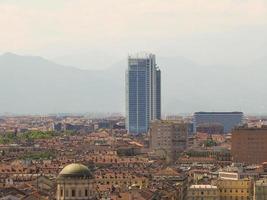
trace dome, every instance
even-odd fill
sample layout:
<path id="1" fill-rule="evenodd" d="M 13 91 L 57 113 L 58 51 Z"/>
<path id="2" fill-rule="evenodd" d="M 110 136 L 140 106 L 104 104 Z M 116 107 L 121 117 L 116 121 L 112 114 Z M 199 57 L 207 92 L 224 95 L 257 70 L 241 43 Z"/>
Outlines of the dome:
<path id="1" fill-rule="evenodd" d="M 63 178 L 67 177 L 74 178 L 92 178 L 92 175 L 90 171 L 86 166 L 81 164 L 73 163 L 74 164 L 70 164 L 63 168 L 61 172 L 59 174 L 59 178 Z"/>

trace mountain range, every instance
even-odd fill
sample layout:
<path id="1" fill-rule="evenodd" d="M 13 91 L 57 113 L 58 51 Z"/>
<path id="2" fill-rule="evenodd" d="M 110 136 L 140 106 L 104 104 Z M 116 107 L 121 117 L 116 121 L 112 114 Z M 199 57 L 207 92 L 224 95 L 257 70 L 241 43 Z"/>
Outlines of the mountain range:
<path id="1" fill-rule="evenodd" d="M 18 55 L 11 53 L 6 53 L 0 56 L 0 113 L 29 114 L 70 113 L 103 112 L 106 113 L 117 112 L 124 113 L 125 103 L 125 71 L 127 67 L 127 60 L 121 61 L 110 65 L 109 69 L 99 70 L 84 70 L 74 67 L 61 65 L 40 57 Z M 157 62 L 162 71 L 162 103 L 163 113 L 173 114 L 180 113 L 191 113 L 195 111 L 243 111 L 247 113 L 267 113 L 267 94 L 266 90 L 267 80 L 267 59 L 263 58 L 245 66 L 206 66 L 194 63 L 193 61 L 178 56 L 176 57 L 157 57 Z"/>

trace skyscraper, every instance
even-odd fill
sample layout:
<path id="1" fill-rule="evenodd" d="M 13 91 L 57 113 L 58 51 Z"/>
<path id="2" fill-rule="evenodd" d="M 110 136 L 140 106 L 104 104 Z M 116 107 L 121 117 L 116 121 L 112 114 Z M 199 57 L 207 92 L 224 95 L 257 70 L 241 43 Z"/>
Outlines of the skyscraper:
<path id="1" fill-rule="evenodd" d="M 128 57 L 128 68 L 126 74 L 126 122 L 127 128 L 129 133 L 136 135 L 147 132 L 149 128 L 149 124 L 151 120 L 160 119 L 161 117 L 161 74 L 160 70 L 156 64 L 155 55 L 151 54 L 136 54 L 138 55 Z"/>

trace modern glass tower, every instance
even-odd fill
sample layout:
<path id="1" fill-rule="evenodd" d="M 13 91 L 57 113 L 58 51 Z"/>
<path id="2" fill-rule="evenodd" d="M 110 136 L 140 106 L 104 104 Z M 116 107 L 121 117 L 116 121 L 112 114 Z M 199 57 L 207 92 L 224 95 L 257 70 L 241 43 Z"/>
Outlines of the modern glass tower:
<path id="1" fill-rule="evenodd" d="M 143 133 L 147 133 L 149 126 L 150 120 L 161 119 L 161 73 L 160 69 L 156 65 L 155 55 L 151 54 L 140 54 L 128 57 L 128 69 L 126 73 L 126 124 L 128 132 L 132 134 L 137 135 Z"/>

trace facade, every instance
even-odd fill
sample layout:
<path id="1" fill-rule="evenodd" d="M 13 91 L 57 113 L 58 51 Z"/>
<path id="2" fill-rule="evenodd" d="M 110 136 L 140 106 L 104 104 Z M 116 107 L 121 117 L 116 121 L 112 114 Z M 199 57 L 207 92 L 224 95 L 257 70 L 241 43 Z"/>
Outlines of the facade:
<path id="1" fill-rule="evenodd" d="M 253 182 L 249 179 L 239 179 L 239 175 L 236 173 L 225 172 L 221 172 L 220 174 L 219 172 L 219 179 L 216 184 L 219 190 L 220 194 L 220 199 L 227 200 L 233 200 L 231 199 L 240 200 L 252 200 L 253 196 Z"/>
<path id="2" fill-rule="evenodd" d="M 219 194 L 219 190 L 218 190 L 217 186 L 209 185 L 191 185 L 188 190 L 188 194 L 187 200 L 220 200 Z"/>
<path id="3" fill-rule="evenodd" d="M 149 126 L 150 120 L 161 119 L 161 72 L 156 63 L 155 55 L 151 54 L 146 55 L 128 56 L 128 69 L 126 73 L 126 124 L 128 132 L 132 134 L 137 135 L 143 133 L 147 133 Z"/>
<path id="4" fill-rule="evenodd" d="M 91 173 L 87 167 L 83 165 L 79 164 L 70 164 L 65 167 L 59 174 L 57 178 L 57 190 L 56 199 L 59 200 L 86 200 L 95 199 L 95 188 L 94 180 Z"/>
<path id="5" fill-rule="evenodd" d="M 265 178 L 266 179 L 262 179 L 255 182 L 254 187 L 254 200 L 267 200 L 267 179 Z"/>
<path id="6" fill-rule="evenodd" d="M 239 200 L 244 199 L 248 200 L 252 200 L 252 183 L 250 180 L 246 179 L 243 179 L 239 180 L 218 180 L 217 185 L 220 191 L 220 199 L 227 200 L 235 199 Z"/>
<path id="7" fill-rule="evenodd" d="M 260 164 L 266 161 L 267 161 L 267 126 L 264 126 L 260 128 L 248 128 L 244 127 L 236 128 L 233 132 L 232 134 L 231 151 L 233 157 L 233 161 L 236 162 L 244 163 L 249 164 Z"/>
<path id="8" fill-rule="evenodd" d="M 156 120 L 151 122 L 150 130 L 149 135 L 150 133 L 150 150 L 154 152 L 159 156 L 164 157 L 167 159 L 174 160 L 177 155 L 177 154 L 182 152 L 186 149 L 187 145 L 187 143 L 188 127 L 186 123 L 174 121 L 160 120 Z"/>
<path id="9" fill-rule="evenodd" d="M 204 126 L 203 125 L 208 126 L 217 125 L 215 126 L 221 125 L 223 128 L 223 132 L 226 133 L 230 133 L 233 128 L 242 124 L 243 122 L 243 113 L 241 112 L 196 112 L 193 117 L 194 127 L 194 132 L 196 132 L 198 127 Z"/>
<path id="10" fill-rule="evenodd" d="M 215 134 L 222 134 L 224 133 L 224 129 L 223 125 L 214 123 L 212 124 L 203 124 L 205 123 L 201 124 L 196 128 L 196 132 L 204 133 Z"/>

